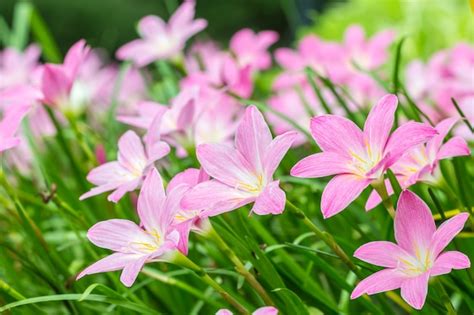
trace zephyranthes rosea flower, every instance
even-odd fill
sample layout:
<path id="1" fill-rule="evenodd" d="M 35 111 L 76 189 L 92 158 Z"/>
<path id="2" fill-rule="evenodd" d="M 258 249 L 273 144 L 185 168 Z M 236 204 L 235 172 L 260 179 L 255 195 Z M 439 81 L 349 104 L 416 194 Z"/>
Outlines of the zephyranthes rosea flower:
<path id="1" fill-rule="evenodd" d="M 277 41 L 279 37 L 278 33 L 271 31 L 264 31 L 257 33 L 254 32 L 250 29 L 246 28 L 241 30 L 240 30 L 233 35 L 230 41 L 230 49 L 235 55 L 238 63 L 241 67 L 250 66 L 252 70 L 261 70 L 269 68 L 271 65 L 272 60 L 268 48 Z"/>
<path id="2" fill-rule="evenodd" d="M 27 113 L 30 109 L 30 106 L 26 105 L 12 105 L 11 107 L 6 109 L 4 115 L 3 119 L 0 123 L 0 152 L 13 148 L 20 144 L 20 137 L 15 136 L 21 124 L 21 122 Z"/>
<path id="3" fill-rule="evenodd" d="M 187 40 L 194 35 L 204 29 L 207 25 L 207 21 L 203 19 L 193 20 L 195 12 L 195 5 L 194 1 L 185 1 L 175 12 L 167 24 L 159 17 L 151 15 L 141 19 L 138 26 L 138 31 L 141 38 L 126 44 L 117 51 L 117 58 L 124 60 L 128 59 L 132 60 L 137 66 L 142 67 L 160 59 L 168 59 L 177 56 L 183 49 Z"/>
<path id="4" fill-rule="evenodd" d="M 108 201 L 117 202 L 128 192 L 133 191 L 141 185 L 144 177 L 153 166 L 155 162 L 168 154 L 171 149 L 167 143 L 160 140 L 159 131 L 161 118 L 158 114 L 152 123 L 148 132 L 144 139 L 145 147 L 139 137 L 134 131 L 128 131 L 119 139 L 118 146 L 118 157 L 117 161 L 105 163 L 90 171 L 87 177 L 88 181 L 98 186 L 81 196 L 80 201 L 107 191 L 114 191 L 108 197 Z"/>
<path id="5" fill-rule="evenodd" d="M 195 210 L 204 209 L 203 216 L 213 216 L 236 209 L 250 203 L 255 202 L 251 211 L 259 215 L 272 214 L 280 214 L 284 209 L 286 197 L 284 192 L 279 186 L 279 180 L 273 180 L 273 175 L 281 160 L 288 150 L 296 137 L 296 132 L 287 132 L 273 139 L 269 128 L 260 112 L 254 106 L 250 106 L 246 111 L 243 118 L 238 127 L 235 138 L 235 148 L 225 144 L 202 144 L 197 147 L 197 157 L 203 168 L 213 179 L 199 184 L 186 194 L 182 202 L 183 208 Z"/>
<path id="6" fill-rule="evenodd" d="M 315 117 L 311 120 L 311 132 L 315 140 L 323 152 L 314 154 L 305 158 L 296 164 L 291 171 L 291 176 L 313 178 L 336 175 L 327 185 L 322 193 L 321 207 L 322 213 L 325 218 L 331 217 L 343 210 L 354 200 L 358 197 L 363 190 L 373 182 L 381 179 L 386 169 L 392 165 L 408 150 L 417 145 L 425 142 L 437 133 L 435 129 L 424 123 L 408 122 L 402 125 L 391 134 L 397 102 L 397 97 L 393 95 L 386 95 L 372 109 L 365 123 L 363 131 L 353 122 L 343 117 L 332 115 L 323 115 Z"/>
<path id="7" fill-rule="evenodd" d="M 423 182 L 436 185 L 443 179 L 439 167 L 440 160 L 446 159 L 459 156 L 466 156 L 470 154 L 470 150 L 467 143 L 462 137 L 458 136 L 453 137 L 443 144 L 443 141 L 452 127 L 459 120 L 456 118 L 448 118 L 439 123 L 435 129 L 440 133 L 435 136 L 426 143 L 415 147 L 403 155 L 391 168 L 395 174 L 402 188 L 405 189 L 418 182 Z M 374 189 L 369 197 L 366 204 L 366 210 L 370 210 L 379 204 L 382 200 Z M 386 180 L 387 191 L 389 195 L 394 194 L 389 180 Z"/>
<path id="8" fill-rule="evenodd" d="M 175 193 L 165 194 L 161 177 L 154 168 L 146 177 L 138 199 L 137 209 L 140 220 L 140 225 L 128 220 L 115 219 L 99 222 L 89 229 L 87 236 L 91 242 L 100 247 L 112 250 L 114 253 L 100 260 L 87 268 L 78 275 L 77 280 L 87 275 L 110 271 L 123 270 L 120 279 L 123 284 L 130 287 L 134 282 L 145 263 L 168 260 L 172 258 L 172 252 L 177 248 L 179 240 L 179 233 L 171 227 L 181 196 L 180 190 L 174 190 Z"/>
<path id="9" fill-rule="evenodd" d="M 469 213 L 461 213 L 446 221 L 437 228 L 429 208 L 420 198 L 410 191 L 403 191 L 399 199 L 394 224 L 395 237 L 397 244 L 385 241 L 377 241 L 368 243 L 358 248 L 353 256 L 369 263 L 386 268 L 371 275 L 360 282 L 351 294 L 351 298 L 354 299 L 364 294 L 372 294 L 401 288 L 401 296 L 408 304 L 417 309 L 421 309 L 425 303 L 428 287 L 428 281 L 430 277 L 437 276 L 449 273 L 453 269 L 464 269 L 470 267 L 470 260 L 466 255 L 458 251 L 443 251 L 454 238 L 462 229 L 469 216 Z"/>

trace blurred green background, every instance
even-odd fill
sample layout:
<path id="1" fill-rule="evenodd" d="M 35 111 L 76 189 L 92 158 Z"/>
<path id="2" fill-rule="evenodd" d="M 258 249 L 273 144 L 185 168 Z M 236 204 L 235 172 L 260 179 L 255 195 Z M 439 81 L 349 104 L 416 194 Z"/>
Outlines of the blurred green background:
<path id="1" fill-rule="evenodd" d="M 278 31 L 282 37 L 277 46 L 288 46 L 297 38 L 308 32 L 315 32 L 328 39 L 341 39 L 346 26 L 355 23 L 362 24 L 369 34 L 388 27 L 396 29 L 399 35 L 408 37 L 405 56 L 416 56 L 427 57 L 435 51 L 452 46 L 454 42 L 463 41 L 474 42 L 474 18 L 468 0 L 340 0 L 336 1 L 326 0 L 197 0 L 197 16 L 205 18 L 209 21 L 209 26 L 201 37 L 215 39 L 225 45 L 234 32 L 244 27 L 249 27 L 256 30 L 271 29 Z M 135 29 L 136 23 L 140 18 L 148 14 L 157 14 L 167 19 L 181 1 L 172 0 L 31 0 L 42 15 L 63 52 L 73 43 L 80 38 L 85 38 L 91 45 L 103 47 L 111 52 L 124 43 L 137 37 Z M 0 14 L 10 26 L 14 7 L 21 0 L 0 0 Z"/>

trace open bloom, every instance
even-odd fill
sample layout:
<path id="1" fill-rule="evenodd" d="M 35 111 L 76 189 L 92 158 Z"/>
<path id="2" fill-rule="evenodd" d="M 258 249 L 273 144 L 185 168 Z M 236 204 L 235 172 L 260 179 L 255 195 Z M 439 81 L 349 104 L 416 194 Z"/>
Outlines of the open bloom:
<path id="1" fill-rule="evenodd" d="M 237 129 L 235 139 L 235 148 L 225 144 L 202 144 L 197 147 L 197 157 L 203 168 L 213 179 L 199 184 L 185 195 L 181 203 L 184 209 L 205 209 L 202 216 L 214 216 L 224 212 L 233 210 L 250 203 L 255 202 L 251 211 L 259 215 L 272 214 L 280 214 L 284 209 L 286 199 L 285 193 L 279 186 L 279 180 L 273 180 L 273 175 L 281 160 L 297 136 L 296 132 L 287 132 L 273 139 L 269 128 L 260 112 L 253 105 L 246 109 L 244 116 Z"/>
<path id="2" fill-rule="evenodd" d="M 442 252 L 445 248 L 462 229 L 469 215 L 468 213 L 461 213 L 441 224 L 437 230 L 434 220 L 428 207 L 420 198 L 410 191 L 404 191 L 400 196 L 394 222 L 395 237 L 397 244 L 385 241 L 377 241 L 368 243 L 358 248 L 354 254 L 354 256 L 366 262 L 386 268 L 373 274 L 360 282 L 351 294 L 351 298 L 354 299 L 364 294 L 372 294 L 401 288 L 401 297 L 414 308 L 419 309 L 423 307 L 426 298 L 428 287 L 428 281 L 430 277 L 449 273 L 453 269 L 462 269 L 470 267 L 469 257 L 458 251 L 450 251 Z"/>
<path id="3" fill-rule="evenodd" d="M 311 133 L 323 152 L 311 155 L 298 162 L 291 171 L 291 176 L 313 178 L 336 175 L 325 188 L 322 195 L 321 208 L 324 217 L 328 218 L 345 209 L 351 202 L 357 198 L 364 189 L 374 181 L 381 179 L 385 171 L 409 149 L 430 139 L 437 133 L 435 129 L 423 123 L 407 122 L 390 134 L 394 119 L 394 115 L 397 105 L 397 98 L 393 95 L 386 95 L 372 109 L 365 123 L 363 132 L 351 121 L 345 118 L 333 115 L 322 115 L 311 119 Z"/>
<path id="4" fill-rule="evenodd" d="M 439 169 L 439 161 L 445 159 L 460 156 L 466 156 L 470 155 L 470 150 L 467 143 L 462 137 L 458 136 L 453 137 L 443 144 L 443 140 L 453 126 L 458 120 L 457 118 L 447 118 L 439 123 L 436 128 L 439 134 L 435 136 L 426 143 L 415 147 L 402 156 L 391 168 L 394 172 L 402 188 L 405 189 L 418 182 L 423 182 L 435 184 L 442 178 Z M 379 204 L 382 200 L 375 190 L 373 190 L 366 204 L 366 210 L 370 210 Z M 386 184 L 389 195 L 393 194 L 393 190 L 390 184 L 390 181 L 386 180 Z"/>
<path id="5" fill-rule="evenodd" d="M 19 145 L 20 143 L 20 138 L 16 136 L 16 134 L 21 124 L 21 122 L 27 113 L 30 109 L 30 106 L 26 105 L 13 105 L 6 109 L 4 115 L 3 119 L 0 123 L 0 152 L 10 149 Z"/>
<path id="6" fill-rule="evenodd" d="M 272 62 L 270 53 L 268 52 L 268 48 L 278 40 L 278 33 L 271 31 L 264 31 L 257 33 L 254 32 L 250 29 L 246 28 L 239 31 L 233 35 L 230 41 L 230 49 L 235 55 L 239 65 L 244 67 L 250 65 L 252 69 L 259 70 L 263 70 L 269 68 Z"/>
<path id="7" fill-rule="evenodd" d="M 79 200 L 82 200 L 100 194 L 107 191 L 114 191 L 108 197 L 108 201 L 117 202 L 128 192 L 137 189 L 141 184 L 143 179 L 155 162 L 168 154 L 171 149 L 168 144 L 160 140 L 159 133 L 160 117 L 157 116 L 145 138 L 145 147 L 137 134 L 132 131 L 128 131 L 119 139 L 118 146 L 118 160 L 116 161 L 105 163 L 90 171 L 87 177 L 88 181 L 98 186 L 81 196 Z"/>
<path id="8" fill-rule="evenodd" d="M 194 1 L 185 1 L 175 12 L 167 24 L 159 17 L 150 15 L 141 19 L 138 26 L 138 31 L 141 38 L 126 44 L 117 51 L 117 58 L 122 60 L 129 59 L 133 61 L 137 66 L 142 67 L 160 59 L 166 59 L 174 57 L 183 49 L 186 42 L 190 37 L 204 29 L 207 25 L 206 20 L 202 19 L 193 20 L 195 12 L 195 5 Z"/>
<path id="9" fill-rule="evenodd" d="M 129 220 L 115 219 L 99 222 L 89 229 L 87 236 L 94 245 L 114 251 L 114 253 L 102 259 L 88 267 L 78 275 L 77 280 L 86 275 L 110 271 L 123 270 L 120 279 L 123 284 L 129 287 L 133 284 L 145 263 L 156 261 L 163 261 L 170 260 L 171 252 L 175 250 L 178 244 L 179 238 L 178 232 L 170 228 L 176 209 L 179 204 L 179 194 L 170 194 L 166 197 L 161 178 L 157 170 L 153 169 L 146 178 L 139 196 L 137 208 L 141 226 Z"/>
<path id="10" fill-rule="evenodd" d="M 270 306 L 264 306 L 266 307 L 262 307 L 253 312 L 252 315 L 277 315 L 278 313 L 278 309 L 275 308 Z M 218 315 L 233 315 L 233 314 L 230 310 L 226 309 L 221 309 L 215 314 Z"/>

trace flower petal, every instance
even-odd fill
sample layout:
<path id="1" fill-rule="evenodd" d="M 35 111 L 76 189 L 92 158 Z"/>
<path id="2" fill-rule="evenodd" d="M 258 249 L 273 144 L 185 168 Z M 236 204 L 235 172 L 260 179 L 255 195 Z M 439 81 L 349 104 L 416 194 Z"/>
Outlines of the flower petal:
<path id="1" fill-rule="evenodd" d="M 138 136 L 134 131 L 129 130 L 119 139 L 118 146 L 119 150 L 118 159 L 119 163 L 133 173 L 137 173 L 141 177 L 142 173 L 147 161 L 147 159 L 141 139 Z"/>
<path id="2" fill-rule="evenodd" d="M 469 217 L 469 213 L 462 213 L 457 215 L 442 223 L 433 235 L 431 241 L 430 247 L 435 258 L 445 247 L 446 247 L 463 228 L 465 223 Z"/>
<path id="3" fill-rule="evenodd" d="M 372 190 L 366 203 L 365 208 L 366 211 L 370 211 L 382 202 L 382 200 L 376 190 Z M 385 185 L 387 190 L 388 196 L 392 196 L 394 192 L 390 182 L 387 178 L 385 181 Z"/>
<path id="4" fill-rule="evenodd" d="M 140 257 L 140 255 L 132 254 L 114 253 L 105 257 L 96 262 L 85 269 L 77 276 L 76 281 L 83 277 L 87 275 L 99 273 L 119 270 L 123 269 L 126 265 Z"/>
<path id="5" fill-rule="evenodd" d="M 423 306 L 425 302 L 427 294 L 428 288 L 429 273 L 426 272 L 419 276 L 408 278 L 402 283 L 401 288 L 401 295 L 404 300 L 410 305 L 414 308 L 420 310 Z"/>
<path id="6" fill-rule="evenodd" d="M 50 64 L 44 66 L 41 83 L 41 90 L 42 90 L 44 99 L 43 102 L 51 106 L 58 106 L 60 102 L 62 102 L 66 100 L 72 87 L 72 82 L 65 72 L 63 68 L 57 65 L 48 65 Z"/>
<path id="7" fill-rule="evenodd" d="M 127 169 L 126 169 L 116 161 L 108 162 L 97 167 L 91 170 L 87 176 L 88 181 L 95 185 L 102 185 L 110 183 L 115 183 L 120 184 L 125 182 L 129 180 L 131 175 Z"/>
<path id="8" fill-rule="evenodd" d="M 364 134 L 372 150 L 376 152 L 382 152 L 384 149 L 390 134 L 393 125 L 395 112 L 397 107 L 398 100 L 396 96 L 392 94 L 388 94 L 381 98 L 377 104 L 372 108 L 365 123 L 364 130 Z"/>
<path id="9" fill-rule="evenodd" d="M 262 307 L 253 312 L 252 315 L 278 315 L 278 309 L 274 308 L 276 307 L 268 306 L 264 306 L 266 307 Z"/>
<path id="10" fill-rule="evenodd" d="M 321 208 L 324 218 L 328 218 L 344 210 L 352 201 L 356 199 L 365 188 L 370 184 L 370 180 L 355 175 L 347 174 L 341 174 L 343 175 L 338 175 L 329 181 L 323 192 L 321 202 Z"/>
<path id="11" fill-rule="evenodd" d="M 393 290 L 400 288 L 404 280 L 406 279 L 403 274 L 395 269 L 384 269 L 373 274 L 359 282 L 351 294 L 351 299 L 357 298 L 364 294 L 370 295 L 382 292 Z"/>
<path id="12" fill-rule="evenodd" d="M 120 281 L 127 287 L 131 287 L 135 281 L 139 273 L 143 267 L 145 263 L 148 258 L 149 257 L 145 255 L 125 265 L 120 277 Z"/>
<path id="13" fill-rule="evenodd" d="M 112 202 L 116 203 L 128 192 L 130 192 L 136 190 L 139 186 L 141 182 L 141 178 L 138 178 L 125 183 L 124 183 L 117 187 L 117 188 L 113 193 L 109 195 L 107 199 Z"/>
<path id="14" fill-rule="evenodd" d="M 444 120 L 438 123 L 435 127 L 438 133 L 438 134 L 428 141 L 426 147 L 427 147 L 427 151 L 429 155 L 435 157 L 440 148 L 442 144 L 445 137 L 446 137 L 450 130 L 453 126 L 459 119 L 458 117 L 452 117 L 450 118 L 444 119 Z"/>
<path id="15" fill-rule="evenodd" d="M 279 165 L 284 156 L 298 136 L 298 132 L 289 131 L 274 138 L 270 144 L 266 149 L 263 159 L 264 170 L 268 180 L 271 180 L 275 171 Z"/>
<path id="16" fill-rule="evenodd" d="M 161 222 L 163 209 L 166 198 L 161 176 L 156 169 L 152 169 L 148 174 L 143 183 L 138 199 L 137 210 L 141 223 L 147 231 L 155 231 L 161 234 L 165 233 L 167 231 L 162 229 Z"/>
<path id="17" fill-rule="evenodd" d="M 423 143 L 430 139 L 437 134 L 437 130 L 424 123 L 411 122 L 407 122 L 395 130 L 390 137 L 385 148 L 385 154 L 390 154 L 390 161 L 386 162 L 386 167 L 390 166 L 395 162 L 408 150 L 419 144 Z"/>
<path id="18" fill-rule="evenodd" d="M 406 255 L 405 251 L 396 244 L 391 242 L 385 241 L 374 241 L 363 245 L 356 250 L 354 254 L 354 257 L 374 265 L 391 268 L 396 268 L 398 264 L 398 258 L 403 255 Z"/>
<path id="19" fill-rule="evenodd" d="M 267 185 L 263 192 L 258 196 L 251 211 L 259 215 L 263 215 L 272 214 L 276 215 L 282 213 L 285 207 L 286 197 L 285 193 L 279 186 L 279 181 L 273 181 Z"/>
<path id="20" fill-rule="evenodd" d="M 133 253 L 131 246 L 134 243 L 154 243 L 150 236 L 143 231 L 138 225 L 131 221 L 120 219 L 112 219 L 110 220 L 102 221 L 97 223 L 88 230 L 87 237 L 93 244 L 99 247 L 109 249 L 117 252 L 128 253 Z"/>
<path id="21" fill-rule="evenodd" d="M 255 106 L 249 106 L 246 110 L 244 115 L 237 129 L 235 139 L 235 145 L 237 149 L 250 163 L 254 172 L 259 173 L 263 171 L 263 162 L 265 151 L 272 141 L 272 136 L 269 128 L 262 115 Z"/>
<path id="22" fill-rule="evenodd" d="M 450 251 L 442 253 L 436 260 L 434 264 L 430 271 L 430 276 L 436 276 L 444 274 L 450 273 L 452 269 L 463 269 L 470 268 L 470 261 L 468 257 L 464 254 L 460 252 L 456 251 Z"/>
<path id="23" fill-rule="evenodd" d="M 298 162 L 291 170 L 291 175 L 297 177 L 311 178 L 315 178 L 350 172 L 348 165 L 350 164 L 350 160 L 349 160 L 344 156 L 337 153 L 331 152 L 328 151 L 314 154 L 307 157 Z"/>
<path id="24" fill-rule="evenodd" d="M 252 172 L 252 167 L 241 153 L 237 150 L 227 145 L 221 144 L 203 144 L 198 146 L 197 151 L 197 156 L 200 163 L 206 172 L 211 176 L 232 187 L 236 187 L 243 183 L 255 182 L 255 176 Z"/>
<path id="25" fill-rule="evenodd" d="M 460 156 L 470 156 L 471 152 L 468 145 L 464 139 L 460 136 L 455 136 L 442 145 L 435 158 L 439 160 L 443 159 Z"/>
<path id="26" fill-rule="evenodd" d="M 431 240 L 436 230 L 436 227 L 430 209 L 417 195 L 407 190 L 402 192 L 399 199 L 395 216 L 395 221 L 394 225 L 395 233 L 395 238 L 399 246 L 416 257 L 419 250 L 428 248 Z"/>
<path id="27" fill-rule="evenodd" d="M 138 24 L 138 28 L 140 35 L 141 36 L 145 38 L 156 37 L 161 35 L 166 32 L 166 24 L 160 17 L 152 15 L 149 15 L 144 17 L 140 20 Z"/>
<path id="28" fill-rule="evenodd" d="M 337 153 L 344 156 L 350 156 L 350 152 L 365 152 L 363 134 L 361 130 L 351 121 L 343 117 L 332 115 L 321 115 L 311 119 L 310 129 L 315 140 L 322 150 Z"/>

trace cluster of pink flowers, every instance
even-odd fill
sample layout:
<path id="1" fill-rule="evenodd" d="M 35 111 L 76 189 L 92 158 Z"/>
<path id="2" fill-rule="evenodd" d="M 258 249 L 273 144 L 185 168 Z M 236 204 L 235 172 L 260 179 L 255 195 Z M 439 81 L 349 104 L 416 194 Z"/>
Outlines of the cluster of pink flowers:
<path id="1" fill-rule="evenodd" d="M 244 107 L 239 100 L 252 97 L 255 75 L 271 67 L 272 59 L 269 49 L 279 38 L 274 31 L 253 32 L 249 29 L 240 30 L 232 38 L 228 49 L 221 49 L 211 42 L 197 42 L 185 53 L 185 42 L 206 27 L 207 21 L 195 18 L 195 2 L 185 1 L 167 22 L 156 16 L 143 17 L 138 26 L 140 38 L 121 47 L 116 54 L 119 59 L 132 61 L 133 67 L 125 75 L 124 84 L 117 97 L 116 120 L 133 128 L 120 136 L 116 161 L 104 161 L 87 175 L 87 180 L 96 186 L 81 196 L 81 200 L 111 191 L 108 201 L 117 202 L 128 193 L 140 190 L 137 204 L 138 224 L 129 220 L 113 219 L 97 223 L 87 233 L 91 243 L 114 252 L 83 270 L 78 277 L 103 272 L 122 270 L 120 279 L 124 285 L 131 287 L 145 263 L 172 260 L 176 253 L 188 254 L 190 232 L 204 233 L 209 227 L 209 218 L 252 204 L 250 213 L 258 215 L 280 215 L 285 209 L 286 195 L 275 173 L 288 150 L 303 140 L 291 124 L 275 115 L 267 116 L 278 135 L 274 137 L 262 113 L 253 105 Z M 430 211 L 423 201 L 407 188 L 418 182 L 436 183 L 440 179 L 439 160 L 471 154 L 465 138 L 457 136 L 442 143 L 458 120 L 450 98 L 456 98 L 468 117 L 472 116 L 474 88 L 465 67 L 474 68 L 474 49 L 464 44 L 435 56 L 425 65 L 417 61 L 408 67 L 407 78 L 409 92 L 438 123 L 435 127 L 423 122 L 404 121 L 392 132 L 398 101 L 397 95 L 387 94 L 370 73 L 385 77 L 382 68 L 388 57 L 388 48 L 394 39 L 393 31 L 384 31 L 367 40 L 361 26 L 351 26 L 342 43 L 329 42 L 312 35 L 304 36 L 297 49 L 281 48 L 276 50 L 275 59 L 283 69 L 274 82 L 270 105 L 310 132 L 322 152 L 304 158 L 291 168 L 291 176 L 310 178 L 333 176 L 322 193 L 321 210 L 324 218 L 332 217 L 347 208 L 369 186 L 383 183 L 388 169 L 393 170 L 404 191 L 400 196 L 395 217 L 395 243 L 381 241 L 364 244 L 353 254 L 359 259 L 386 268 L 361 281 L 352 292 L 351 298 L 401 288 L 401 296 L 414 308 L 420 309 L 425 301 L 429 278 L 471 266 L 468 257 L 457 251 L 441 252 L 462 229 L 469 215 L 462 213 L 445 222 L 437 229 Z M 28 150 L 19 146 L 22 135 L 20 124 L 26 113 L 38 139 L 56 132 L 43 106 L 49 106 L 60 123 L 67 125 L 70 118 L 86 115 L 97 121 L 110 109 L 118 67 L 106 63 L 80 39 L 67 53 L 62 64 L 39 64 L 39 49 L 32 45 L 23 53 L 8 49 L 0 54 L 0 106 L 3 116 L 0 125 L 0 150 Z M 148 68 L 161 62 L 178 67 L 185 73 L 179 82 L 180 91 L 167 105 L 159 103 L 147 93 Z M 346 89 L 351 96 L 347 101 L 352 111 L 371 108 L 363 129 L 344 116 L 335 98 L 318 78 L 314 78 L 331 110 L 326 114 L 308 78 L 307 68 L 332 82 L 340 89 Z M 178 157 L 196 156 L 202 169 L 189 168 L 176 175 L 165 186 L 159 172 L 173 148 Z M 381 202 L 381 198 L 374 190 L 365 207 L 371 209 Z M 277 314 L 278 310 L 272 307 L 258 309 L 254 314 Z M 218 315 L 231 314 L 229 310 L 219 310 Z M 394 193 L 387 181 L 388 193 Z"/>

